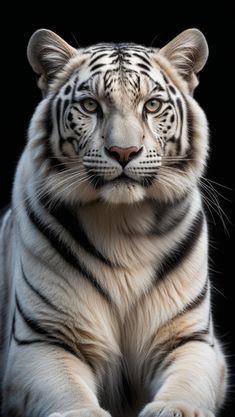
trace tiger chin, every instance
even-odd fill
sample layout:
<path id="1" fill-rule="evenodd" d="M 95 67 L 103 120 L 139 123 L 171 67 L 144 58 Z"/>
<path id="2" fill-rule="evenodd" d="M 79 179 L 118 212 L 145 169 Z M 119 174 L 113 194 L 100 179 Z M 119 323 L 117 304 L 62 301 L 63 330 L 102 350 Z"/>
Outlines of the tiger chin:
<path id="1" fill-rule="evenodd" d="M 50 30 L 40 29 L 31 36 L 27 51 L 28 59 L 36 75 L 43 97 L 32 118 L 28 132 L 28 140 L 16 170 L 11 205 L 1 220 L 0 239 L 1 409 L 1 417 L 214 417 L 223 404 L 227 389 L 227 365 L 221 344 L 214 332 L 210 301 L 211 287 L 208 269 L 208 232 L 199 183 L 207 162 L 208 148 L 208 128 L 205 114 L 192 96 L 198 83 L 197 75 L 207 62 L 208 48 L 204 35 L 197 29 L 186 30 L 160 49 L 128 43 L 106 43 L 75 49 Z"/>

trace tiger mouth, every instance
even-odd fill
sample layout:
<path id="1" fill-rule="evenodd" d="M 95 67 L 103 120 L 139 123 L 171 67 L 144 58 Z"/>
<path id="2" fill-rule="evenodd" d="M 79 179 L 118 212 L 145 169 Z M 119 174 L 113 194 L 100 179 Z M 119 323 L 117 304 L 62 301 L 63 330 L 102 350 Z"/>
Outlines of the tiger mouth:
<path id="1" fill-rule="evenodd" d="M 156 173 L 150 177 L 143 177 L 139 179 L 138 180 L 130 177 L 124 173 L 122 173 L 117 177 L 111 180 L 107 180 L 102 176 L 98 176 L 98 175 L 92 178 L 92 181 L 95 188 L 99 188 L 106 185 L 110 184 L 115 185 L 123 185 L 121 184 L 130 185 L 135 185 L 133 184 L 140 185 L 146 187 L 147 187 L 151 186 L 156 177 Z"/>
<path id="2" fill-rule="evenodd" d="M 136 182 L 134 183 L 139 183 L 139 181 L 134 179 L 130 177 L 124 173 L 122 173 L 122 174 L 110 181 L 110 182 L 114 183 L 112 182 L 118 182 L 131 183 Z"/>

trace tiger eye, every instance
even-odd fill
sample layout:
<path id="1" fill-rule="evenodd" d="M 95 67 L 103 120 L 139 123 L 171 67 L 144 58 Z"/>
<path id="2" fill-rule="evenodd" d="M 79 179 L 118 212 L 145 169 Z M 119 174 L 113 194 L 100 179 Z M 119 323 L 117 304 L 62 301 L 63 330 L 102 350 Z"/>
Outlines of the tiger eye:
<path id="1" fill-rule="evenodd" d="M 151 99 L 146 102 L 144 108 L 145 106 L 146 111 L 148 111 L 150 113 L 154 113 L 158 111 L 161 107 L 161 102 L 159 100 L 155 99 Z"/>
<path id="2" fill-rule="evenodd" d="M 99 106 L 96 100 L 89 98 L 87 98 L 83 100 L 82 99 L 81 104 L 82 106 L 85 111 L 89 113 L 95 113 L 97 110 Z"/>

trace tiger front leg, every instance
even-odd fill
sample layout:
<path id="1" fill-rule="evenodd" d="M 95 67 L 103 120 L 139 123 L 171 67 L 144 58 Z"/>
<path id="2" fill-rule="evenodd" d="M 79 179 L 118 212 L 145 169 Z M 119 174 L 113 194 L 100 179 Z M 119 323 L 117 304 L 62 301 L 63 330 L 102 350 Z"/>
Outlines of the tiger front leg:
<path id="1" fill-rule="evenodd" d="M 226 369 L 223 355 L 217 343 L 213 346 L 201 341 L 190 341 L 179 347 L 170 353 L 161 366 L 162 370 L 161 374 L 157 373 L 151 384 L 151 390 L 153 397 L 153 401 L 147 404 L 138 417 L 214 417 L 223 400 L 225 391 L 226 377 Z M 159 379 L 160 381 L 160 388 L 156 389 L 157 384 L 159 388 Z"/>
<path id="2" fill-rule="evenodd" d="M 3 394 L 2 415 L 5 417 L 12 417 L 13 415 L 19 417 L 111 417 L 109 413 L 100 407 L 98 401 L 96 394 L 96 386 L 93 373 L 88 365 L 70 353 L 59 347 L 42 342 L 26 345 L 22 345 L 12 344 L 8 360 L 8 366 L 5 375 L 3 386 Z"/>

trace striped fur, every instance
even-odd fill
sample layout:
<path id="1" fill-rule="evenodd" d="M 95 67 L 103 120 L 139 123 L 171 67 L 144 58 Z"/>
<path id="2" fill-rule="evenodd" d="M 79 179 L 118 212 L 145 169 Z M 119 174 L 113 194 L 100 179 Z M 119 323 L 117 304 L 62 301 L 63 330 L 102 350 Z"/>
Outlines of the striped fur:
<path id="1" fill-rule="evenodd" d="M 192 96 L 197 80 L 196 75 L 205 64 L 208 52 L 205 38 L 198 30 L 192 29 L 184 32 L 160 50 L 132 44 L 101 44 L 76 50 L 52 32 L 45 30 L 37 31 L 31 38 L 28 49 L 29 61 L 39 77 L 38 83 L 44 97 L 35 112 L 30 125 L 28 142 L 18 165 L 14 186 L 12 206 L 2 219 L 0 240 L 1 276 L 1 393 L 3 417 L 133 417 L 213 417 L 222 404 L 226 390 L 226 365 L 220 344 L 214 333 L 210 305 L 210 284 L 207 265 L 207 225 L 198 184 L 206 163 L 208 147 L 207 117 Z M 124 164 L 114 150 L 118 148 L 136 150 Z M 86 109 L 86 98 L 96 111 Z M 149 111 L 147 104 L 159 107 L 153 112 Z"/>

